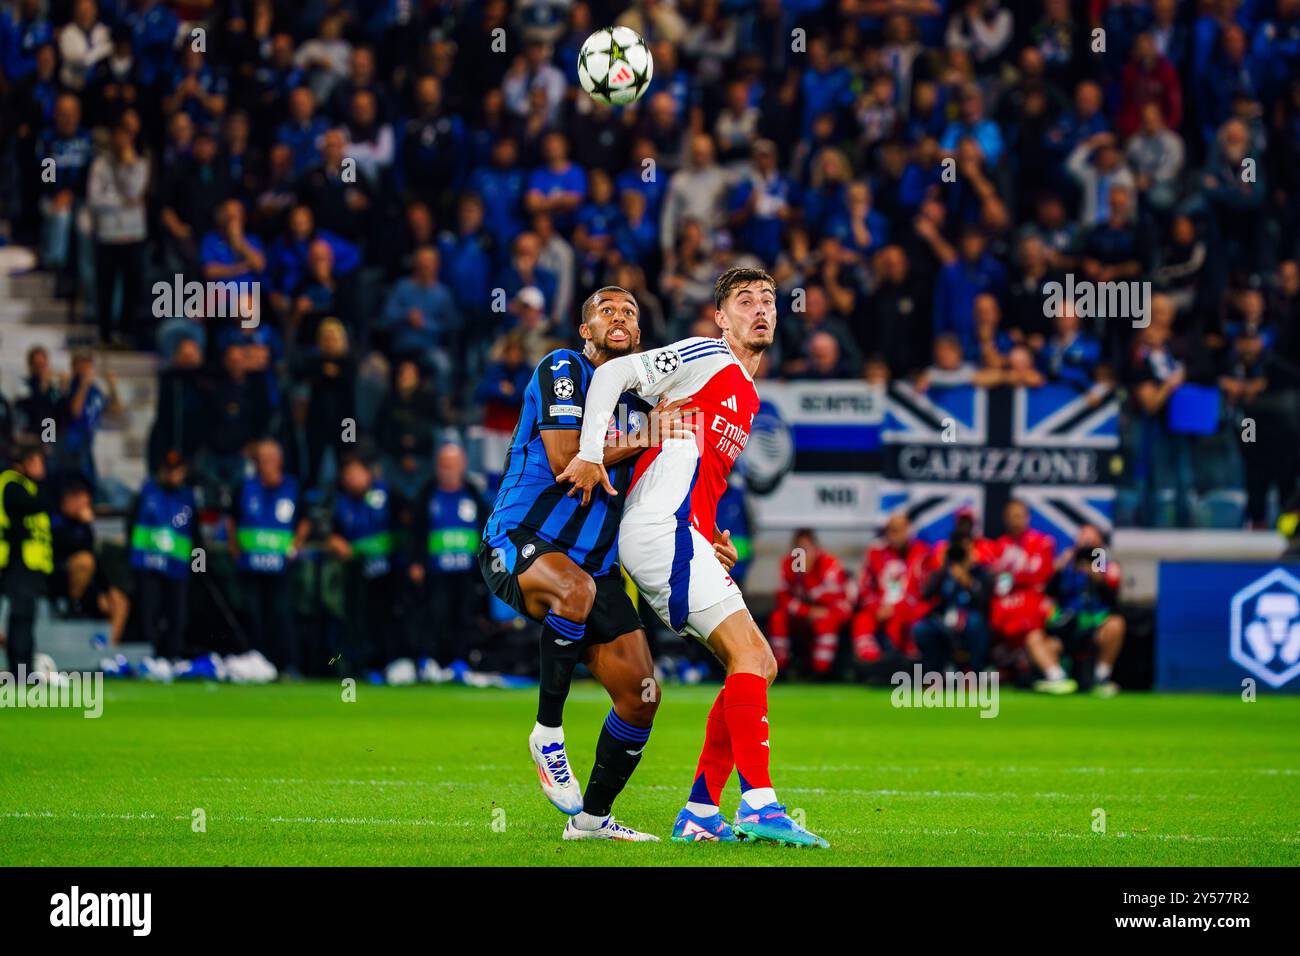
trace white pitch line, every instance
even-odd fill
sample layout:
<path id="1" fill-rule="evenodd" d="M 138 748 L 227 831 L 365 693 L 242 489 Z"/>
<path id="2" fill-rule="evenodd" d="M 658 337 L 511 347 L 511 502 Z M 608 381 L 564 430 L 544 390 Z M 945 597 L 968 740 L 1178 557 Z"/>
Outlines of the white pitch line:
<path id="1" fill-rule="evenodd" d="M 1222 842 L 1242 843 L 1261 842 L 1288 844 L 1300 844 L 1300 837 L 1276 835 L 1247 836 L 1121 832 L 1109 835 L 1066 831 L 1037 832 L 1031 831 L 991 831 L 972 828 L 820 828 L 826 834 L 870 835 L 874 834 L 887 835 L 963 836 L 1094 840 L 1101 842 L 1110 839 L 1154 839 L 1172 841 L 1217 843 Z"/>
<path id="2" fill-rule="evenodd" d="M 794 772 L 825 773 L 851 772 L 932 774 L 953 772 L 979 774 L 1014 773 L 1048 773 L 1109 774 L 1113 773 L 1152 774 L 1255 774 L 1271 776 L 1289 776 L 1300 775 L 1300 769 L 1266 767 L 1262 768 L 1186 767 L 1153 768 L 1149 767 L 1060 767 L 1010 766 L 968 766 L 958 769 L 950 766 L 941 768 L 910 766 L 868 765 L 787 765 L 776 767 L 777 772 Z"/>
<path id="3" fill-rule="evenodd" d="M 208 822 L 234 822 L 256 824 L 290 824 L 368 826 L 399 826 L 469 828 L 481 825 L 465 821 L 389 818 L 349 817 L 286 817 L 282 816 L 262 817 L 243 815 L 230 815 L 208 814 Z M 187 814 L 170 815 L 150 812 L 127 813 L 70 812 L 56 814 L 48 811 L 15 811 L 0 813 L 0 819 L 103 820 L 176 821 L 188 821 L 192 818 Z M 490 823 L 484 822 L 481 826 L 490 828 Z"/>
<path id="4" fill-rule="evenodd" d="M 467 821 L 358 817 L 261 817 L 242 815 L 212 815 L 207 818 L 210 823 L 231 822 L 253 824 L 276 824 L 326 826 L 403 826 L 463 829 L 490 827 L 489 823 L 475 823 Z M 1036 832 L 1032 831 L 991 831 L 972 828 L 828 828 L 823 831 L 831 835 L 933 836 L 949 837 L 962 836 L 1089 840 L 1106 841 L 1106 835 L 1065 831 Z M 0 819 L 189 821 L 189 814 L 170 815 L 145 811 L 137 813 L 55 813 L 47 811 L 15 811 L 0 813 Z M 1119 832 L 1109 837 L 1125 839 L 1153 839 L 1171 841 L 1217 843 L 1260 843 L 1300 844 L 1300 838 L 1269 834 L 1257 836 L 1217 836 L 1213 835 Z"/>
<path id="5" fill-rule="evenodd" d="M 1219 799 L 1205 795 L 1182 792 L 1174 794 L 1115 794 L 1095 791 L 1083 793 L 1052 791 L 951 791 L 931 789 L 909 790 L 889 788 L 815 787 L 781 787 L 783 793 L 827 796 L 976 799 L 1098 800 L 1171 799 L 1182 800 Z M 455 788 L 481 786 L 531 789 L 533 785 L 523 778 L 486 784 L 481 781 L 447 780 L 435 781 L 380 779 L 345 779 L 209 777 L 189 778 L 197 783 L 215 783 L 237 785 L 245 788 L 264 786 L 334 786 Z M 645 784 L 634 787 L 638 791 L 661 792 L 676 792 L 682 790 L 679 786 Z"/>

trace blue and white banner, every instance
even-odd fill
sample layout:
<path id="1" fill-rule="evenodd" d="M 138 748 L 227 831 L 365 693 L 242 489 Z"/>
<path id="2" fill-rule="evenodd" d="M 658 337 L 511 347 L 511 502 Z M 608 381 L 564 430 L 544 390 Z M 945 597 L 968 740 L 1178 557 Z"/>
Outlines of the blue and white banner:
<path id="1" fill-rule="evenodd" d="M 761 529 L 790 529 L 806 526 L 822 529 L 871 529 L 879 523 L 878 484 L 882 461 L 882 427 L 885 417 L 885 390 L 859 381 L 759 383 L 761 405 L 737 468 L 744 474 L 757 527 Z"/>
<path id="2" fill-rule="evenodd" d="M 1249 685 L 1260 691 L 1300 692 L 1300 565 L 1233 562 L 1160 562 L 1158 580 L 1155 668 L 1157 689 L 1242 691 Z"/>
<path id="3" fill-rule="evenodd" d="M 1003 506 L 1014 495 L 1030 506 L 1032 526 L 1055 537 L 1059 548 L 1070 544 L 1082 524 L 1090 523 L 1109 531 L 1113 523 L 1114 479 L 1117 464 L 1119 403 L 1111 393 L 1083 394 L 1064 386 L 983 389 L 967 385 L 930 388 L 922 394 L 904 382 L 891 385 L 883 432 L 885 451 L 878 505 L 884 514 L 905 507 L 924 539 L 934 541 L 948 536 L 958 510 L 973 508 L 987 536 L 1000 535 Z"/>

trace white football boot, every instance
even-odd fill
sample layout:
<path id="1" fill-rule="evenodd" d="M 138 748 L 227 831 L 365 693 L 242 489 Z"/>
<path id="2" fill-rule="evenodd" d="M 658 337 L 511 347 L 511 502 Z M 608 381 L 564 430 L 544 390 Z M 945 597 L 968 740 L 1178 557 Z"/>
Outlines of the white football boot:
<path id="1" fill-rule="evenodd" d="M 576 826 L 576 817 L 570 817 L 563 832 L 563 840 L 619 840 L 631 842 L 660 842 L 660 838 L 652 834 L 640 832 L 617 822 L 611 814 L 603 818 L 595 829 Z"/>
<path id="2" fill-rule="evenodd" d="M 536 723 L 529 739 L 529 752 L 535 764 L 542 789 L 548 800 L 562 812 L 571 816 L 582 811 L 583 799 L 581 789 L 575 778 L 566 753 L 562 729 L 545 727 Z"/>

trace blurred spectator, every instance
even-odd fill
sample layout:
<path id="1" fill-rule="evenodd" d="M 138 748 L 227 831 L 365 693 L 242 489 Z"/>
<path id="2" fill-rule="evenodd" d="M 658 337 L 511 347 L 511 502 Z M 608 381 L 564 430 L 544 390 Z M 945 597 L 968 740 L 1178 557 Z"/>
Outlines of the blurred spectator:
<path id="1" fill-rule="evenodd" d="M 928 291 L 910 276 L 910 263 L 906 254 L 900 246 L 887 246 L 875 255 L 873 269 L 876 285 L 866 300 L 867 318 L 855 326 L 860 350 L 866 355 L 881 355 L 893 376 L 910 375 L 921 367 L 928 352 L 929 336 L 926 326 L 916 326 L 916 318 L 930 315 Z"/>
<path id="2" fill-rule="evenodd" d="M 475 391 L 475 401 L 482 404 L 484 433 L 483 468 L 488 478 L 490 490 L 495 490 L 497 480 L 502 473 L 509 442 L 519 418 L 523 403 L 524 392 L 531 377 L 534 366 L 526 362 L 522 335 L 513 333 L 499 340 L 493 348 L 493 354 Z"/>
<path id="3" fill-rule="evenodd" d="M 554 303 L 559 292 L 558 277 L 541 263 L 543 244 L 540 236 L 534 232 L 523 232 L 514 241 L 511 257 L 497 277 L 496 286 L 504 290 L 507 297 L 513 299 L 523 288 L 531 286 L 538 289 L 547 303 Z M 570 316 L 560 316 L 561 321 L 568 321 Z"/>
<path id="4" fill-rule="evenodd" d="M 203 238 L 199 254 L 205 278 L 212 281 L 250 283 L 257 280 L 266 269 L 266 261 L 260 241 L 245 232 L 245 212 L 239 200 L 229 199 L 219 205 L 215 219 L 215 229 Z"/>
<path id="5" fill-rule="evenodd" d="M 169 114 L 185 112 L 199 125 L 208 125 L 218 120 L 224 115 L 227 99 L 227 83 L 223 72 L 210 66 L 206 59 L 206 54 L 191 44 L 181 46 L 179 64 L 172 76 L 170 94 L 163 99 L 163 110 Z"/>
<path id="6" fill-rule="evenodd" d="M 1112 190 L 1121 189 L 1132 192 L 1136 189 L 1136 182 L 1131 171 L 1124 165 L 1123 158 L 1117 147 L 1114 135 L 1109 132 L 1099 132 L 1079 143 L 1069 155 L 1067 167 L 1078 183 L 1082 192 L 1080 223 L 1085 230 L 1112 218 L 1111 200 Z"/>
<path id="7" fill-rule="evenodd" d="M 324 457 L 330 453 L 340 457 L 349 434 L 348 422 L 352 423 L 352 433 L 356 428 L 356 393 L 357 367 L 344 324 L 335 318 L 325 318 L 318 327 L 315 347 L 297 359 L 295 366 L 295 379 L 303 383 L 307 393 L 307 409 L 305 427 L 307 450 L 307 470 L 303 476 L 306 486 L 315 486 L 320 475 Z"/>
<path id="8" fill-rule="evenodd" d="M 457 227 L 455 232 L 447 231 L 438 236 L 438 244 L 442 265 L 448 276 L 449 286 L 459 310 L 467 316 L 483 315 L 490 311 L 492 292 L 491 283 L 497 251 L 496 243 L 484 226 L 484 207 L 482 199 L 473 192 L 461 196 L 457 204 Z"/>
<path id="9" fill-rule="evenodd" d="M 431 386 L 423 382 L 421 369 L 417 362 L 407 359 L 398 362 L 394 372 L 392 389 L 380 409 L 377 419 L 377 443 L 383 454 L 383 472 L 394 492 L 409 500 L 414 500 L 429 477 L 435 432 L 443 419 L 440 413 L 438 397 Z"/>
<path id="10" fill-rule="evenodd" d="M 567 138 L 561 132 L 548 132 L 542 142 L 542 167 L 535 171 L 530 178 L 524 198 L 524 207 L 529 214 L 546 213 L 554 219 L 557 227 L 567 232 L 577 223 L 576 211 L 587 197 L 588 183 L 585 171 L 569 159 Z"/>
<path id="11" fill-rule="evenodd" d="M 809 374 L 814 364 L 813 353 L 814 341 L 820 333 L 833 340 L 834 350 L 829 351 L 821 339 L 820 360 L 824 371 L 828 359 L 832 368 L 841 368 L 847 372 L 858 369 L 862 363 L 856 344 L 843 318 L 833 313 L 825 289 L 818 285 L 812 285 L 805 290 L 804 311 L 788 318 L 784 325 L 778 326 L 778 332 L 783 333 L 781 341 L 783 359 L 782 372 L 789 377 L 825 377 L 818 371 Z"/>
<path id="12" fill-rule="evenodd" d="M 290 92 L 287 98 L 287 118 L 280 126 L 276 134 L 276 142 L 289 148 L 292 159 L 292 167 L 295 175 L 302 175 L 311 166 L 317 154 L 318 142 L 329 127 L 326 118 L 316 115 L 316 100 L 310 89 L 305 86 L 300 86 Z"/>
<path id="13" fill-rule="evenodd" d="M 164 255 L 169 268 L 180 272 L 200 264 L 200 242 L 206 243 L 208 236 L 221 237 L 211 231 L 218 217 L 230 215 L 225 202 L 232 192 L 228 172 L 218 161 L 218 145 L 211 133 L 203 132 L 194 137 L 191 150 L 163 164 L 165 171 L 162 185 L 160 220 L 165 231 L 163 238 Z M 205 246 L 203 258 L 210 254 L 215 256 L 218 246 Z M 187 118 L 180 126 L 190 126 Z M 258 252 L 258 246 L 250 244 L 251 249 Z"/>
<path id="14" fill-rule="evenodd" d="M 415 358 L 429 368 L 446 375 L 452 367 L 447 349 L 461 329 L 462 318 L 448 287 L 440 281 L 441 258 L 434 247 L 427 246 L 416 251 L 410 276 L 394 285 L 385 304 L 380 328 L 387 336 L 391 352 L 397 356 Z"/>
<path id="15" fill-rule="evenodd" d="M 1010 353 L 1016 344 L 1009 333 L 1001 327 L 1001 311 L 996 296 L 989 293 L 981 293 L 975 297 L 972 309 L 974 334 L 964 354 L 965 359 L 985 369 L 1004 369 L 1008 366 Z"/>
<path id="16" fill-rule="evenodd" d="M 64 92 L 55 99 L 52 123 L 39 133 L 36 148 L 42 174 L 39 178 L 39 206 L 41 217 L 41 265 L 55 273 L 59 280 L 56 292 L 70 296 L 73 286 L 71 267 L 74 261 L 79 263 L 83 275 L 89 264 L 89 237 L 77 224 L 77 213 L 84 201 L 86 183 L 92 156 L 91 136 L 81 126 L 82 110 L 79 98 Z M 77 259 L 73 260 L 75 242 Z"/>
<path id="17" fill-rule="evenodd" d="M 1276 488 L 1278 508 L 1289 500 L 1295 489 L 1300 469 L 1300 428 L 1296 427 L 1297 391 L 1300 386 L 1300 370 L 1267 349 L 1264 330 L 1255 324 L 1242 324 L 1225 355 L 1218 381 L 1224 399 L 1231 409 L 1231 428 L 1241 437 L 1240 446 L 1245 473 L 1246 519 L 1251 528 L 1268 528 L 1269 493 Z"/>
<path id="18" fill-rule="evenodd" d="M 91 487 L 83 481 L 71 481 L 62 484 L 58 510 L 51 518 L 52 545 L 54 555 L 53 596 L 59 614 L 68 618 L 107 620 L 109 625 L 108 639 L 113 646 L 120 643 L 129 613 L 129 602 L 124 592 L 109 582 L 97 555 Z"/>
<path id="19" fill-rule="evenodd" d="M 60 410 L 61 433 L 55 447 L 55 468 L 60 475 L 75 475 L 89 483 L 92 489 L 96 487 L 98 479 L 94 456 L 95 439 L 106 413 L 113 414 L 119 412 L 121 407 L 116 387 L 116 375 L 110 370 L 102 377 L 106 388 L 102 390 L 97 379 L 94 354 L 84 349 L 75 353 L 72 358 L 72 372 Z"/>
<path id="20" fill-rule="evenodd" d="M 197 338 L 183 332 L 176 337 L 170 351 L 163 347 L 165 360 L 159 371 L 157 394 L 158 410 L 150 433 L 147 463 L 151 470 L 159 465 L 165 452 L 175 450 L 188 461 L 197 452 L 202 436 L 204 387 L 200 377 L 203 364 L 203 347 Z"/>
<path id="21" fill-rule="evenodd" d="M 1039 356 L 1039 369 L 1050 381 L 1068 385 L 1080 391 L 1087 391 L 1092 387 L 1100 358 L 1100 345 L 1092 336 L 1080 329 L 1080 324 L 1072 303 L 1064 303 L 1054 321 L 1054 333 L 1047 341 Z"/>
<path id="22" fill-rule="evenodd" d="M 1001 8 L 997 0 L 967 0 L 950 15 L 945 36 L 945 44 L 948 49 L 968 50 L 978 73 L 990 73 L 996 65 L 999 57 L 1012 41 L 1014 21 L 1011 11 Z"/>
<path id="23" fill-rule="evenodd" d="M 270 435 L 271 429 L 271 406 L 264 384 L 250 377 L 243 346 L 231 343 L 222 353 L 221 370 L 205 382 L 201 397 L 201 417 L 199 454 L 201 470 L 225 488 L 231 488 L 243 478 L 246 451 L 257 441 Z"/>
<path id="24" fill-rule="evenodd" d="M 102 342 L 132 338 L 137 330 L 138 314 L 142 305 L 142 286 L 145 276 L 145 242 L 148 231 L 144 198 L 149 181 L 148 162 L 136 152 L 129 128 L 120 123 L 112 129 L 109 152 L 92 161 L 89 173 L 87 202 L 95 218 L 97 315 Z M 120 286 L 121 311 L 115 314 L 114 297 Z"/>
<path id="25" fill-rule="evenodd" d="M 1138 523 L 1144 526 L 1187 526 L 1190 522 L 1190 498 L 1193 482 L 1190 438 L 1172 431 L 1166 423 L 1170 398 L 1187 380 L 1186 362 L 1175 355 L 1171 343 L 1174 314 L 1172 301 L 1162 295 L 1152 296 L 1150 324 L 1139 332 L 1127 370 L 1127 377 L 1135 413 L 1135 444 L 1128 458 L 1139 494 Z M 1171 522 L 1165 503 L 1170 497 L 1173 515 Z"/>
<path id="26" fill-rule="evenodd" d="M 1116 132 L 1120 138 L 1126 140 L 1139 130 L 1139 125 L 1148 127 L 1154 123 L 1144 115 L 1149 106 L 1157 107 L 1160 123 L 1176 128 L 1182 125 L 1183 108 L 1181 82 L 1174 66 L 1158 51 L 1154 34 L 1141 32 L 1134 38 L 1129 61 L 1124 68 L 1121 80 L 1122 98 L 1116 122 Z"/>
<path id="27" fill-rule="evenodd" d="M 1141 199 L 1159 213 L 1166 213 L 1176 204 L 1185 158 L 1183 139 L 1166 125 L 1161 107 L 1153 102 L 1140 106 L 1139 119 L 1140 125 L 1128 141 L 1124 156 L 1128 166 L 1133 170 Z"/>
<path id="28" fill-rule="evenodd" d="M 1180 215 L 1173 218 L 1168 237 L 1163 240 L 1157 252 L 1157 264 L 1152 273 L 1152 282 L 1155 289 L 1165 294 L 1177 312 L 1185 316 L 1193 316 L 1197 310 L 1198 297 L 1206 275 L 1207 257 L 1206 243 L 1198 235 L 1195 223 L 1189 216 Z"/>
<path id="29" fill-rule="evenodd" d="M 60 81 L 64 87 L 77 92 L 82 91 L 96 65 L 112 54 L 112 45 L 109 27 L 99 19 L 96 0 L 74 0 L 72 7 L 72 22 L 62 28 L 58 33 L 60 58 L 62 62 Z"/>
<path id="30" fill-rule="evenodd" d="M 976 296 L 987 291 L 1000 298 L 1005 294 L 1007 283 L 1007 271 L 987 249 L 987 238 L 978 227 L 968 226 L 963 229 L 959 246 L 959 259 L 944 267 L 940 275 L 934 306 L 934 330 L 936 337 L 949 333 L 956 335 L 964 350 L 972 346 L 974 341 L 973 307 Z"/>
<path id="31" fill-rule="evenodd" d="M 996 123 L 985 115 L 984 97 L 978 86 L 971 84 L 962 89 L 959 104 L 960 118 L 949 123 L 940 140 L 940 147 L 947 153 L 955 153 L 961 140 L 970 138 L 978 145 L 982 160 L 992 168 L 1000 163 L 1004 150 L 1004 145 L 1000 129 Z M 974 4 L 984 0 L 972 0 Z M 960 18 L 955 18 L 954 22 L 960 22 Z"/>
<path id="32" fill-rule="evenodd" d="M 730 184 L 729 174 L 715 162 L 713 142 L 707 134 L 692 136 L 688 162 L 684 167 L 673 174 L 663 201 L 660 225 L 660 241 L 662 250 L 667 258 L 678 239 L 681 226 L 688 221 L 694 221 L 706 235 L 722 226 L 725 193 Z"/>
<path id="33" fill-rule="evenodd" d="M 45 437 L 58 422 L 64 391 L 57 382 L 50 364 L 48 352 L 42 345 L 29 348 L 26 357 L 27 375 L 24 380 L 26 394 L 17 400 L 18 431 L 45 441 Z"/>
<path id="34" fill-rule="evenodd" d="M 782 225 L 793 216 L 798 203 L 794 182 L 777 171 L 776 145 L 770 140 L 758 140 L 752 147 L 753 164 L 733 187 L 730 195 L 728 224 L 740 238 L 741 245 L 767 261 L 774 259 L 780 250 Z"/>

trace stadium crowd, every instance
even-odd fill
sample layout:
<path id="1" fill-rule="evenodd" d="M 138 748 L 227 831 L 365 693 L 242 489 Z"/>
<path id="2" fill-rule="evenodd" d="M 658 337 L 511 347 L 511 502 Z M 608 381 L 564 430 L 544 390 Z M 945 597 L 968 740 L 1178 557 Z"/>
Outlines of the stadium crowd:
<path id="1" fill-rule="evenodd" d="M 314 546 L 348 566 L 347 605 L 395 613 L 414 600 L 440 621 L 474 616 L 483 592 L 465 557 L 534 365 L 555 343 L 576 344 L 575 305 L 594 288 L 615 283 L 636 293 L 646 347 L 713 330 L 712 279 L 730 264 L 763 265 L 779 280 L 783 323 L 763 373 L 768 378 L 906 380 L 922 390 L 963 383 L 1122 390 L 1130 522 L 1159 526 L 1210 524 L 1197 495 L 1220 487 L 1244 490 L 1244 507 L 1228 521 L 1266 527 L 1293 495 L 1300 456 L 1300 0 L 784 0 L 640 0 L 636 2 L 348 0 L 5 0 L 0 9 L 0 212 L 18 241 L 29 241 L 105 346 L 159 352 L 158 407 L 129 541 L 136 577 L 187 578 L 176 537 L 142 519 L 142 508 L 185 513 L 231 551 L 243 624 L 282 670 L 300 666 L 294 609 L 269 583 Z M 105 494 L 92 457 L 95 434 L 116 393 L 83 352 L 64 382 L 38 348 L 4 440 L 53 418 L 62 426 L 51 470 L 77 493 Z M 645 99 L 629 109 L 600 106 L 576 89 L 576 51 L 593 28 L 616 22 L 638 29 L 654 50 L 655 77 Z M 1072 282 L 1150 282 L 1147 315 L 1097 316 L 1070 303 L 1045 310 L 1045 286 Z M 161 648 L 193 595 L 139 581 L 131 591 Z M 400 656 L 458 662 L 466 649 L 415 648 L 368 650 L 366 668 Z M 185 291 L 190 281 L 236 284 L 223 311 Z M 92 596 L 119 617 L 126 595 L 105 585 Z"/>

